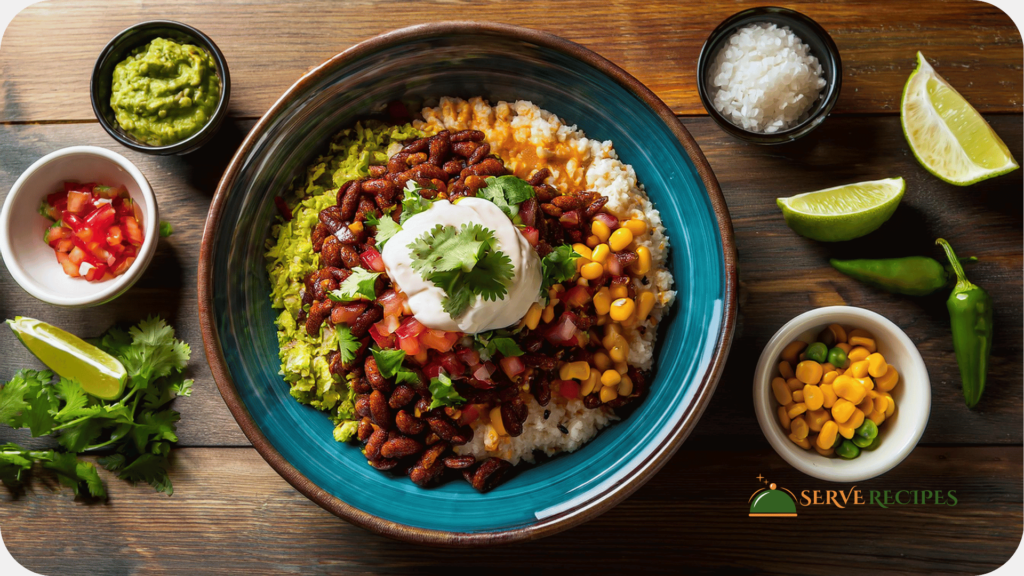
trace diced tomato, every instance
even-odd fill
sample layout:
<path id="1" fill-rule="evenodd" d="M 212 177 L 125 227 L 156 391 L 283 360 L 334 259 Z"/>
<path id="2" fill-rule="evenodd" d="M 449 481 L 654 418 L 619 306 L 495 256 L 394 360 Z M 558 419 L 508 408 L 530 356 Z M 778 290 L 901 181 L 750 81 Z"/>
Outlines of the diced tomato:
<path id="1" fill-rule="evenodd" d="M 574 399 L 579 397 L 580 387 L 577 382 L 570 380 L 561 380 L 559 383 L 559 393 L 567 399 Z"/>
<path id="2" fill-rule="evenodd" d="M 137 246 L 141 246 L 144 242 L 144 238 L 138 222 L 133 216 L 123 216 L 120 221 L 122 232 L 129 242 L 130 243 Z"/>
<path id="3" fill-rule="evenodd" d="M 70 237 L 62 239 L 58 242 L 56 246 L 56 250 L 60 252 L 67 253 L 71 251 L 74 247 L 74 244 Z"/>
<path id="4" fill-rule="evenodd" d="M 58 261 L 62 266 L 66 275 L 73 277 L 79 277 L 79 266 L 71 261 L 68 254 L 61 252 L 57 252 L 57 257 Z"/>
<path id="5" fill-rule="evenodd" d="M 127 188 L 123 185 L 119 185 L 114 187 L 102 185 L 95 185 L 92 189 L 92 194 L 97 198 L 109 199 L 112 200 L 118 198 L 127 198 L 129 195 Z"/>
<path id="6" fill-rule="evenodd" d="M 459 359 L 455 353 L 450 352 L 443 355 L 440 359 L 440 363 L 449 375 L 456 376 L 460 376 L 465 373 L 466 367 Z"/>
<path id="7" fill-rule="evenodd" d="M 507 376 L 511 379 L 517 376 L 525 371 L 525 365 L 519 357 L 512 356 L 510 357 L 505 357 L 500 360 L 501 367 Z"/>
<path id="8" fill-rule="evenodd" d="M 462 408 L 462 413 L 460 418 L 462 426 L 463 425 L 469 424 L 477 420 L 479 416 L 479 410 L 475 404 L 468 404 Z"/>
<path id="9" fill-rule="evenodd" d="M 108 245 L 112 246 L 121 244 L 123 240 L 122 232 L 120 226 L 114 225 L 108 229 L 107 234 L 106 240 Z"/>
<path id="10" fill-rule="evenodd" d="M 471 348 L 465 348 L 458 351 L 459 358 L 466 364 L 471 367 L 473 367 L 480 363 L 480 357 L 479 353 Z"/>
<path id="11" fill-rule="evenodd" d="M 581 308 L 591 301 L 591 296 L 589 288 L 584 286 L 575 286 L 560 297 L 561 301 L 571 308 Z"/>
<path id="12" fill-rule="evenodd" d="M 551 326 L 546 335 L 547 340 L 554 345 L 566 346 L 570 346 L 578 344 L 578 340 L 576 336 L 578 329 L 574 321 L 575 315 L 569 312 L 564 312 L 558 322 Z"/>
<path id="13" fill-rule="evenodd" d="M 72 191 L 68 193 L 68 202 L 67 211 L 77 214 L 83 212 L 92 200 L 92 195 L 88 192 Z"/>
<path id="14" fill-rule="evenodd" d="M 134 203 L 129 197 L 124 199 L 115 199 L 113 204 L 115 207 L 118 217 L 135 217 Z"/>
<path id="15" fill-rule="evenodd" d="M 80 246 L 76 246 L 69 252 L 69 257 L 72 264 L 77 267 L 81 265 L 81 263 L 85 261 L 87 254 Z"/>
<path id="16" fill-rule="evenodd" d="M 50 245 L 55 247 L 61 240 L 66 238 L 70 235 L 70 231 L 59 224 L 55 223 L 44 233 L 44 241 Z"/>
<path id="17" fill-rule="evenodd" d="M 395 290 L 388 290 L 377 299 L 384 309 L 384 316 L 400 316 L 403 311 L 403 295 L 399 295 Z"/>
<path id="18" fill-rule="evenodd" d="M 130 257 L 118 258 L 115 262 L 115 264 L 112 269 L 114 275 L 120 275 L 127 271 L 134 262 L 136 258 L 133 256 L 128 256 Z"/>
<path id="19" fill-rule="evenodd" d="M 397 317 L 393 316 L 389 316 L 374 324 L 380 334 L 386 337 L 393 335 L 400 323 Z"/>
<path id="20" fill-rule="evenodd" d="M 107 266 L 101 263 L 100 265 L 92 267 L 86 274 L 85 276 L 88 281 L 97 281 L 102 279 L 107 272 Z"/>
<path id="21" fill-rule="evenodd" d="M 520 230 L 521 234 L 524 236 L 531 246 L 536 247 L 539 242 L 539 230 L 531 226 L 524 228 Z"/>
<path id="22" fill-rule="evenodd" d="M 64 191 L 69 193 L 73 191 L 84 192 L 91 192 L 95 185 L 94 183 L 84 183 L 86 184 L 71 182 L 64 182 Z"/>
<path id="23" fill-rule="evenodd" d="M 377 272 L 385 272 L 385 267 L 381 254 L 374 248 L 370 248 L 360 255 L 360 260 L 367 268 Z"/>
<path id="24" fill-rule="evenodd" d="M 138 252 L 138 247 L 131 245 L 125 247 L 124 256 L 137 256 Z"/>
<path id="25" fill-rule="evenodd" d="M 400 327 L 396 331 L 396 335 L 400 338 L 416 338 L 426 330 L 426 327 L 414 317 L 411 316 L 404 319 Z"/>
<path id="26" fill-rule="evenodd" d="M 367 304 L 362 302 L 355 302 L 339 305 L 335 305 L 331 313 L 331 321 L 335 324 L 346 324 L 350 325 L 367 309 Z"/>
<path id="27" fill-rule="evenodd" d="M 372 325 L 369 329 L 369 334 L 380 348 L 393 348 L 395 343 L 395 336 L 393 335 L 384 336 L 377 330 L 376 325 Z"/>
<path id="28" fill-rule="evenodd" d="M 416 362 L 422 366 L 428 362 L 429 358 L 428 350 L 427 350 L 421 346 L 419 353 L 415 354 L 413 358 Z"/>
<path id="29" fill-rule="evenodd" d="M 441 364 L 437 363 L 432 363 L 424 367 L 423 371 L 425 375 L 429 378 L 437 378 L 442 370 Z"/>
<path id="30" fill-rule="evenodd" d="M 524 226 L 529 227 L 535 226 L 538 207 L 538 203 L 536 198 L 530 198 L 521 203 L 519 208 L 518 215 Z"/>
<path id="31" fill-rule="evenodd" d="M 449 351 L 460 337 L 460 333 L 456 332 L 449 332 L 431 329 L 423 332 L 419 336 L 421 343 L 427 347 L 441 352 L 445 352 Z"/>
<path id="32" fill-rule="evenodd" d="M 414 356 L 420 353 L 422 349 L 419 340 L 414 336 L 409 336 L 403 337 L 396 332 L 399 348 L 406 352 L 407 355 Z"/>
<path id="33" fill-rule="evenodd" d="M 46 203 L 52 206 L 57 206 L 61 204 L 67 204 L 67 199 L 68 191 L 64 190 L 47 195 L 46 199 Z"/>
<path id="34" fill-rule="evenodd" d="M 107 262 L 111 257 L 111 253 L 104 248 L 99 242 L 94 241 L 86 244 L 89 252 L 102 262 Z"/>
<path id="35" fill-rule="evenodd" d="M 108 228 L 114 223 L 116 216 L 115 208 L 108 204 L 102 204 L 86 216 L 84 220 L 87 226 L 95 230 L 99 230 Z"/>
<path id="36" fill-rule="evenodd" d="M 70 228 L 76 232 L 85 226 L 84 221 L 76 215 L 69 211 L 66 210 L 61 213 L 61 221 Z"/>

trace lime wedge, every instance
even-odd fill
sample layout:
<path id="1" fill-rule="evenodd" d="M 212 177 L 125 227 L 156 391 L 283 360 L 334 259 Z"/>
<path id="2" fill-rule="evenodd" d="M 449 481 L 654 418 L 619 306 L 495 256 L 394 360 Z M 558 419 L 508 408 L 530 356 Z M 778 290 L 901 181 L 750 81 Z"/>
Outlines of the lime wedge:
<path id="1" fill-rule="evenodd" d="M 49 368 L 62 377 L 77 380 L 86 392 L 99 398 L 109 400 L 118 398 L 122 394 L 128 375 L 123 365 L 115 358 L 91 344 L 59 328 L 38 320 L 19 316 L 7 322 L 22 343 Z"/>
<path id="2" fill-rule="evenodd" d="M 905 182 L 901 177 L 881 180 L 862 182 L 802 194 L 787 198 L 777 198 L 777 204 L 781 208 L 788 226 L 800 235 L 819 241 L 831 242 L 851 240 L 874 231 L 892 216 L 905 191 Z"/>
<path id="3" fill-rule="evenodd" d="M 964 186 L 1007 173 L 1019 167 L 1005 144 L 984 119 L 958 92 L 929 65 L 922 54 L 917 52 L 918 66 L 906 82 L 901 103 L 901 122 L 905 136 L 915 156 L 924 168 L 939 178 L 952 184 Z"/>

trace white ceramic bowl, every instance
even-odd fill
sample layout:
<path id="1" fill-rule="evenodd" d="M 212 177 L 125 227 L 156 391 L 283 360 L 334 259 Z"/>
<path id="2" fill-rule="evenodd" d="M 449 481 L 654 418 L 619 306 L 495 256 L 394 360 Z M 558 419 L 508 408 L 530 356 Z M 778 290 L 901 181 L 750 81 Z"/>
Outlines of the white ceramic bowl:
<path id="1" fill-rule="evenodd" d="M 931 392 L 928 373 L 920 354 L 908 336 L 892 322 L 875 312 L 855 307 L 837 306 L 816 309 L 801 314 L 783 326 L 772 338 L 762 352 L 754 376 L 753 395 L 755 410 L 763 433 L 780 456 L 797 469 L 819 479 L 836 482 L 858 482 L 883 474 L 898 464 L 913 450 L 924 431 L 930 414 Z M 880 444 L 875 450 L 863 450 L 859 457 L 851 460 L 825 457 L 812 450 L 805 450 L 792 442 L 778 420 L 777 406 L 770 383 L 778 373 L 779 358 L 783 348 L 795 339 L 813 343 L 822 329 L 833 323 L 864 329 L 875 336 L 878 350 L 899 373 L 899 382 L 891 393 L 897 405 L 896 412 L 879 427 Z"/>
<path id="2" fill-rule="evenodd" d="M 32 164 L 17 180 L 6 197 L 0 217 L 0 252 L 9 271 L 20 286 L 37 299 L 59 306 L 78 307 L 98 305 L 112 300 L 130 288 L 142 274 L 152 259 L 158 241 L 159 219 L 155 195 L 143 174 L 123 156 L 102 148 L 90 146 L 75 146 L 52 152 Z M 45 196 L 62 189 L 64 181 L 91 182 L 113 185 L 124 184 L 137 205 L 145 238 L 135 262 L 123 275 L 106 281 L 92 282 L 67 276 L 57 261 L 52 248 L 43 242 L 43 234 L 52 222 L 37 212 Z"/>

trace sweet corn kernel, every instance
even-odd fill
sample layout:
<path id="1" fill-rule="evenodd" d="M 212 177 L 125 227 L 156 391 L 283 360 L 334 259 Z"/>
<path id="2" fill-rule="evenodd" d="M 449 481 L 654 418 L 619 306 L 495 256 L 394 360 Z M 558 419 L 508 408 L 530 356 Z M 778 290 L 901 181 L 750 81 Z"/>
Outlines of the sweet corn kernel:
<path id="1" fill-rule="evenodd" d="M 619 228 L 612 232 L 608 240 L 609 246 L 613 252 L 618 252 L 626 249 L 633 240 L 633 234 L 628 228 Z"/>
<path id="2" fill-rule="evenodd" d="M 603 351 L 599 351 L 594 354 L 593 359 L 594 365 L 598 370 L 603 371 L 608 369 L 611 365 L 611 361 L 607 354 Z"/>
<path id="3" fill-rule="evenodd" d="M 826 422 L 831 421 L 831 417 L 828 411 L 821 409 L 809 411 L 804 414 L 804 417 L 812 431 L 816 432 L 820 431 L 822 427 Z"/>
<path id="4" fill-rule="evenodd" d="M 848 338 L 860 337 L 861 338 L 874 339 L 873 335 L 867 331 L 863 329 L 858 328 L 848 331 Z M 850 343 L 855 346 L 856 344 Z M 849 339 L 846 341 L 849 342 Z"/>
<path id="5" fill-rule="evenodd" d="M 496 406 L 489 412 L 490 424 L 500 436 L 509 436 L 503 425 L 500 411 L 500 407 Z"/>
<path id="6" fill-rule="evenodd" d="M 885 409 L 885 415 L 887 418 L 892 416 L 894 414 L 896 407 L 895 402 L 892 396 L 886 391 L 885 396 L 887 400 L 887 405 Z"/>
<path id="7" fill-rule="evenodd" d="M 838 398 L 833 389 L 832 384 L 823 384 L 819 387 L 822 393 L 823 399 L 823 408 L 831 409 L 837 400 Z"/>
<path id="8" fill-rule="evenodd" d="M 633 383 L 631 379 L 626 375 L 622 375 L 617 390 L 618 396 L 627 397 L 631 395 L 633 390 Z"/>
<path id="9" fill-rule="evenodd" d="M 626 284 L 613 284 L 610 292 L 613 300 L 615 299 L 624 298 L 628 297 L 628 288 Z"/>
<path id="10" fill-rule="evenodd" d="M 832 363 L 825 363 L 821 364 L 823 374 L 827 374 L 829 372 L 836 371 L 836 367 L 831 364 Z"/>
<path id="11" fill-rule="evenodd" d="M 652 310 L 656 302 L 656 298 L 653 292 L 645 290 L 640 292 L 637 298 L 637 314 L 636 318 L 639 323 L 645 321 Z"/>
<path id="12" fill-rule="evenodd" d="M 592 249 L 599 245 L 601 241 L 596 235 L 590 234 L 585 240 L 585 244 Z"/>
<path id="13" fill-rule="evenodd" d="M 866 348 L 862 346 L 856 346 L 851 349 L 847 354 L 848 358 L 852 365 L 854 363 L 865 360 L 869 356 L 871 352 Z"/>
<path id="14" fill-rule="evenodd" d="M 804 402 L 804 398 L 803 391 L 801 388 L 801 390 L 797 390 L 792 392 L 792 400 L 795 402 Z"/>
<path id="15" fill-rule="evenodd" d="M 812 360 L 806 360 L 801 362 L 796 366 L 795 370 L 796 378 L 806 384 L 817 384 L 821 379 L 823 372 L 820 364 Z"/>
<path id="16" fill-rule="evenodd" d="M 850 370 L 854 378 L 863 378 L 868 375 L 869 363 L 867 360 L 862 360 L 851 363 Z"/>
<path id="17" fill-rule="evenodd" d="M 571 379 L 584 380 L 590 376 L 590 365 L 585 361 L 577 361 L 563 364 L 559 370 L 559 376 L 561 380 L 569 380 Z"/>
<path id="18" fill-rule="evenodd" d="M 802 403 L 795 403 L 789 408 L 788 413 L 791 418 L 795 417 L 806 412 L 806 405 Z"/>
<path id="19" fill-rule="evenodd" d="M 625 340 L 620 338 L 621 343 L 612 347 L 609 351 L 609 355 L 613 362 L 625 362 L 628 356 L 629 351 L 628 344 L 625 343 Z"/>
<path id="20" fill-rule="evenodd" d="M 878 389 L 883 392 L 890 392 L 897 384 L 899 379 L 899 375 L 895 368 L 891 365 L 887 365 L 886 373 L 882 376 L 875 379 L 875 383 Z"/>
<path id="21" fill-rule="evenodd" d="M 875 386 L 873 380 L 869 377 L 866 377 L 857 379 L 865 389 L 869 391 L 869 392 L 873 390 Z"/>
<path id="22" fill-rule="evenodd" d="M 614 364 L 614 370 L 620 374 L 626 374 L 629 368 L 627 362 L 618 362 Z"/>
<path id="23" fill-rule="evenodd" d="M 823 456 L 830 457 L 834 455 L 834 449 L 830 447 L 826 450 L 821 448 L 815 442 L 814 446 L 813 446 L 816 452 Z"/>
<path id="24" fill-rule="evenodd" d="M 634 312 L 636 307 L 634 301 L 629 298 L 619 298 L 612 302 L 609 314 L 612 319 L 619 322 L 625 322 Z"/>
<path id="25" fill-rule="evenodd" d="M 595 262 L 590 262 L 581 266 L 580 273 L 582 277 L 588 280 L 594 280 L 601 277 L 604 273 L 604 269 L 601 263 Z"/>
<path id="26" fill-rule="evenodd" d="M 599 244 L 593 249 L 591 259 L 592 261 L 597 262 L 604 263 L 611 252 L 610 247 L 606 244 L 602 243 Z"/>
<path id="27" fill-rule="evenodd" d="M 836 370 L 825 372 L 822 378 L 822 384 L 831 384 L 839 374 Z"/>
<path id="28" fill-rule="evenodd" d="M 819 386 L 809 384 L 803 387 L 803 400 L 810 411 L 817 410 L 822 408 L 824 399 Z"/>
<path id="29" fill-rule="evenodd" d="M 550 304 L 542 311 L 542 318 L 543 322 L 548 323 L 552 322 L 554 318 L 554 304 Z"/>
<path id="30" fill-rule="evenodd" d="M 525 316 L 526 320 L 525 325 L 529 330 L 535 330 L 540 322 L 543 310 L 538 303 L 533 303 Z"/>
<path id="31" fill-rule="evenodd" d="M 809 426 L 802 415 L 791 420 L 790 429 L 794 435 L 799 439 L 803 439 L 806 438 L 809 432 Z"/>
<path id="32" fill-rule="evenodd" d="M 609 318 L 607 314 L 603 314 L 605 315 L 598 315 L 595 323 L 597 327 L 598 326 L 602 326 L 606 325 L 609 321 Z"/>
<path id="33" fill-rule="evenodd" d="M 781 361 L 778 368 L 781 376 L 785 379 L 787 379 L 795 377 L 795 374 L 791 365 L 785 361 Z"/>
<path id="34" fill-rule="evenodd" d="M 606 287 L 601 287 L 595 294 L 593 297 L 593 301 L 596 313 L 600 315 L 608 314 L 612 299 L 611 300 L 610 290 Z"/>
<path id="35" fill-rule="evenodd" d="M 804 383 L 794 377 L 795 378 L 790 378 L 786 380 L 788 386 L 791 391 L 802 390 Z"/>
<path id="36" fill-rule="evenodd" d="M 874 400 L 870 397 L 865 397 L 863 401 L 857 405 L 857 408 L 865 414 L 870 414 L 874 409 Z"/>
<path id="37" fill-rule="evenodd" d="M 580 389 L 581 396 L 586 396 L 592 393 L 600 384 L 600 373 L 596 370 L 591 370 L 589 376 L 581 382 Z"/>
<path id="38" fill-rule="evenodd" d="M 877 352 L 868 356 L 867 361 L 869 365 L 868 371 L 870 376 L 875 378 L 884 376 L 888 368 L 888 366 L 883 356 Z"/>
<path id="39" fill-rule="evenodd" d="M 859 409 L 855 408 L 849 419 L 846 423 L 847 424 L 855 429 L 861 426 L 866 418 L 865 414 Z"/>
<path id="40" fill-rule="evenodd" d="M 869 414 L 868 414 L 867 418 L 873 422 L 878 426 L 884 422 L 886 418 L 884 410 L 879 410 L 877 409 Z"/>
<path id="41" fill-rule="evenodd" d="M 362 222 L 354 222 L 347 227 L 351 230 L 350 231 L 357 235 L 363 232 L 364 226 Z"/>
<path id="42" fill-rule="evenodd" d="M 610 228 L 603 222 L 599 220 L 594 220 L 591 225 L 592 234 L 598 238 L 600 242 L 607 242 L 611 234 Z"/>
<path id="43" fill-rule="evenodd" d="M 593 260 L 592 250 L 583 243 L 577 243 L 572 245 L 573 250 L 583 258 L 589 260 Z"/>
<path id="44" fill-rule="evenodd" d="M 836 343 L 847 343 L 847 336 L 846 332 L 844 328 L 838 324 L 830 324 L 827 329 L 831 331 Z"/>
<path id="45" fill-rule="evenodd" d="M 838 425 L 833 421 L 829 421 L 823 425 L 817 439 L 816 445 L 822 449 L 825 450 L 831 449 L 838 433 Z"/>
<path id="46" fill-rule="evenodd" d="M 634 218 L 620 223 L 621 226 L 626 228 L 632 233 L 634 237 L 644 234 L 647 230 L 647 224 L 642 219 Z"/>
<path id="47" fill-rule="evenodd" d="M 799 446 L 805 449 L 810 449 L 811 445 L 806 437 L 801 439 L 797 438 L 791 433 L 788 436 L 791 440 Z"/>
<path id="48" fill-rule="evenodd" d="M 867 392 L 866 388 L 859 382 L 855 379 L 849 376 L 844 375 L 837 377 L 833 383 L 833 389 L 838 397 L 843 398 L 856 405 L 862 401 Z"/>
<path id="49" fill-rule="evenodd" d="M 787 410 L 785 406 L 779 406 L 777 410 L 777 414 L 779 418 L 780 422 L 785 429 L 789 430 L 791 425 L 791 420 L 787 414 Z"/>
<path id="50" fill-rule="evenodd" d="M 600 391 L 600 398 L 602 403 L 607 403 L 612 401 L 616 399 L 618 395 L 616 387 L 608 386 L 603 386 Z"/>
<path id="51" fill-rule="evenodd" d="M 781 354 L 781 358 L 792 365 L 796 365 L 798 362 L 798 356 L 803 349 L 807 347 L 807 343 L 800 341 L 794 341 L 784 348 Z"/>
<path id="52" fill-rule="evenodd" d="M 836 401 L 831 410 L 832 418 L 838 423 L 844 423 L 848 421 L 853 412 L 857 406 L 844 399 L 841 398 Z"/>
<path id="53" fill-rule="evenodd" d="M 653 260 L 650 250 L 644 246 L 639 246 L 636 251 L 638 259 L 632 266 L 631 268 L 634 273 L 640 276 L 646 275 L 651 269 Z"/>
<path id="54" fill-rule="evenodd" d="M 837 343 L 836 346 L 837 347 L 841 349 L 848 355 L 852 349 L 852 348 L 849 344 L 845 342 L 840 342 L 842 343 Z"/>
<path id="55" fill-rule="evenodd" d="M 605 370 L 601 376 L 601 382 L 603 386 L 617 386 L 621 380 L 621 376 L 617 371 L 613 370 Z"/>
<path id="56" fill-rule="evenodd" d="M 855 433 L 855 428 L 845 423 L 837 423 L 837 428 L 840 435 L 847 439 L 852 439 Z"/>

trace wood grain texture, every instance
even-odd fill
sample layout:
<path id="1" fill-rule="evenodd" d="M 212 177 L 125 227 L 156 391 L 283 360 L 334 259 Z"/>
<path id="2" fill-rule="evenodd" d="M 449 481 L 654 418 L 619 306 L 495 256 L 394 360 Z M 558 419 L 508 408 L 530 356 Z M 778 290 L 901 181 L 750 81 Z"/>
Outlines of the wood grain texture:
<path id="1" fill-rule="evenodd" d="M 612 1 L 536 0 L 472 2 L 355 0 L 337 1 L 230 0 L 222 2 L 188 0 L 172 3 L 143 0 L 113 7 L 105 0 L 54 0 L 29 7 L 14 19 L 4 36 L 0 59 L 3 96 L 0 100 L 0 122 L 27 122 L 94 119 L 87 88 L 95 59 L 107 41 L 124 28 L 141 21 L 160 18 L 178 20 L 194 26 L 211 36 L 227 57 L 233 81 L 231 114 L 256 118 L 307 69 L 362 40 L 385 31 L 417 23 L 444 20 L 492 20 L 552 32 L 596 51 L 640 79 L 679 114 L 705 114 L 696 91 L 696 59 L 710 31 L 732 13 L 764 3 L 756 0 L 734 2 L 654 0 L 616 0 Z M 914 54 L 922 49 L 934 66 L 982 112 L 1020 112 L 1022 108 L 1022 47 L 1020 34 L 1010 19 L 997 8 L 972 0 L 921 3 L 910 0 L 886 1 L 879 19 L 881 4 L 867 0 L 828 3 L 809 0 L 777 4 L 803 12 L 818 21 L 833 36 L 844 62 L 844 86 L 834 112 L 896 112 L 903 85 L 915 65 Z M 74 29 L 90 32 L 76 35 L 73 50 L 64 43 L 39 41 L 54 36 L 54 21 L 74 22 Z"/>
<path id="2" fill-rule="evenodd" d="M 898 567 L 902 573 L 985 573 L 1005 562 L 1021 538 L 1021 452 L 1011 447 L 968 448 L 919 448 L 901 465 L 882 478 L 858 484 L 865 500 L 872 490 L 955 490 L 957 505 L 857 506 L 798 506 L 798 518 L 748 518 L 748 497 L 759 488 L 758 474 L 799 495 L 805 490 L 849 489 L 853 486 L 817 482 L 791 469 L 773 451 L 682 451 L 651 481 L 618 507 L 585 525 L 539 541 L 503 547 L 455 552 L 400 543 L 370 534 L 337 519 L 297 493 L 250 448 L 184 449 L 175 451 L 172 475 L 176 490 L 171 498 L 111 479 L 109 504 L 75 503 L 68 491 L 52 492 L 42 471 L 36 476 L 32 491 L 17 499 L 0 495 L 0 516 L 5 544 L 22 565 L 44 574 L 255 574 L 364 572 L 378 574 L 427 573 L 540 573 L 552 571 L 554 560 L 578 573 L 736 573 L 861 575 Z M 813 545 L 802 535 L 828 534 Z"/>

